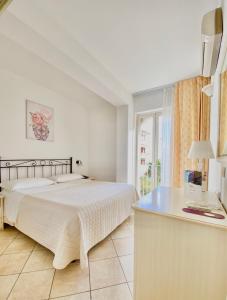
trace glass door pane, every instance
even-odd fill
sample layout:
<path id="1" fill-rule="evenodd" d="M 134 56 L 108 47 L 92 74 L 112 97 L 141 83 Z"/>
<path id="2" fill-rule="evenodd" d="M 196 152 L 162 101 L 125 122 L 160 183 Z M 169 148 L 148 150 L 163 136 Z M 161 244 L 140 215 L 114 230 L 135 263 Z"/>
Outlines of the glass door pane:
<path id="1" fill-rule="evenodd" d="M 155 188 L 160 185 L 161 181 L 161 167 L 162 145 L 162 114 L 159 112 L 155 113 L 152 113 L 141 116 L 138 117 L 137 124 L 137 189 L 141 196 L 143 196 L 151 192 Z"/>
<path id="2" fill-rule="evenodd" d="M 161 183 L 161 170 L 162 152 L 162 115 L 161 113 L 157 113 L 156 117 L 156 121 L 157 127 L 156 125 L 157 130 L 156 135 L 157 147 L 156 164 L 156 169 L 157 167 L 156 174 L 157 174 L 156 179 L 156 186 L 159 186 Z"/>
<path id="3" fill-rule="evenodd" d="M 152 168 L 153 158 L 154 154 L 153 145 L 154 121 L 153 115 L 150 116 L 140 117 L 139 122 L 138 138 L 137 149 L 137 188 L 141 195 L 145 195 L 150 192 L 153 188 L 154 184 L 154 176 Z"/>

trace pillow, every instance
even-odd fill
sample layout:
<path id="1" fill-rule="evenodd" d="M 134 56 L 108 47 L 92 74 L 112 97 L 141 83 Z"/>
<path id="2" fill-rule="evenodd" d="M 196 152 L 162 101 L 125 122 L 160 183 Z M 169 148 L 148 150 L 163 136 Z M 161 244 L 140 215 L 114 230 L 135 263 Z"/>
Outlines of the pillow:
<path id="1" fill-rule="evenodd" d="M 47 186 L 55 183 L 54 181 L 47 178 L 23 178 L 25 179 L 20 179 L 16 180 L 8 181 L 3 182 L 1 185 L 5 190 L 10 191 L 15 191 L 23 189 L 27 189 L 29 188 Z"/>
<path id="2" fill-rule="evenodd" d="M 70 174 L 72 173 L 68 174 L 58 175 L 54 177 L 51 177 L 51 179 L 56 181 L 57 183 L 61 183 L 71 181 L 80 179 L 84 178 L 83 176 L 79 174 L 74 173 Z"/>

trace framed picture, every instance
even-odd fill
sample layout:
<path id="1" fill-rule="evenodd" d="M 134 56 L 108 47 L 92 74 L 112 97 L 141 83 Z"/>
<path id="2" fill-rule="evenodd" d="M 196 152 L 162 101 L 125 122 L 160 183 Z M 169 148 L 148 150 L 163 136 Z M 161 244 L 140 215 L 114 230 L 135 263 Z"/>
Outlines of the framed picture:
<path id="1" fill-rule="evenodd" d="M 54 141 L 54 109 L 44 105 L 39 104 L 29 100 L 26 100 L 26 138 L 29 139 L 33 139 L 43 141 Z"/>

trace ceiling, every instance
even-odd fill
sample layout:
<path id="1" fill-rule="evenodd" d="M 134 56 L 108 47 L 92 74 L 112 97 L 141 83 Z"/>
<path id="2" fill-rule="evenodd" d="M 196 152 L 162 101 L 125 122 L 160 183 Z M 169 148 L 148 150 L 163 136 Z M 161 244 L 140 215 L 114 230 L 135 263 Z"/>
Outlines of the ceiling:
<path id="1" fill-rule="evenodd" d="M 40 3 L 49 14 L 54 15 L 55 19 L 69 32 L 98 60 L 117 78 L 121 81 L 126 88 L 132 92 L 148 89 L 170 83 L 183 78 L 199 73 L 200 69 L 200 56 L 201 46 L 200 41 L 201 37 L 200 30 L 202 16 L 208 11 L 215 8 L 218 3 L 214 0 L 173 0 L 169 1 L 157 0 L 116 0 L 112 1 L 102 0 L 68 0 L 64 1 L 48 0 L 39 0 Z"/>
<path id="2" fill-rule="evenodd" d="M 98 106 L 103 104 L 104 100 L 84 87 L 80 84 L 53 66 L 47 63 L 39 57 L 24 49 L 15 43 L 0 34 L 0 69 L 6 70 L 21 77 L 26 78 L 47 88 L 59 94 L 63 95 L 66 99 L 74 101 L 82 105 L 88 109 L 92 109 Z"/>
<path id="3" fill-rule="evenodd" d="M 152 0 L 63 0 L 14 0 L 5 14 L 5 26 L 0 26 L 0 32 L 37 55 L 89 89 L 115 105 L 129 103 L 132 93 L 157 87 L 172 83 L 178 80 L 196 75 L 200 73 L 201 37 L 200 29 L 202 16 L 208 11 L 216 7 L 218 1 L 212 0 L 174 0 L 170 1 Z M 47 47 L 39 50 L 38 42 L 35 47 L 27 42 L 35 37 Z M 23 31 L 17 32 L 19 26 L 23 27 Z M 25 33 L 25 25 L 31 30 Z M 15 23 L 9 31 L 9 24 Z"/>

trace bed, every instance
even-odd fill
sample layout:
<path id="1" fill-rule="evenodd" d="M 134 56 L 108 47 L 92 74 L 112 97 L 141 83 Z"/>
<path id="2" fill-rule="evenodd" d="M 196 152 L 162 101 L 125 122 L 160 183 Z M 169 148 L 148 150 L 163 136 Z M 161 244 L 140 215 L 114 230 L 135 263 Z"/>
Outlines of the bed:
<path id="1" fill-rule="evenodd" d="M 77 180 L 40 187 L 27 188 L 16 192 L 3 192 L 5 196 L 4 205 L 4 221 L 9 224 L 14 226 L 19 230 L 53 252 L 54 254 L 53 266 L 57 269 L 63 269 L 74 260 L 80 259 L 81 268 L 88 267 L 88 251 L 99 242 L 104 239 L 131 214 L 131 208 L 132 204 L 136 199 L 136 192 L 132 185 L 121 183 L 102 182 L 86 179 L 77 179 Z M 13 170 L 17 179 L 20 178 L 19 169 L 26 171 L 28 178 L 31 173 L 35 177 L 38 169 L 44 178 L 46 170 L 49 166 L 50 175 L 57 174 L 59 171 L 72 173 L 72 158 L 60 160 L 59 159 L 43 160 L 0 160 L 0 180 L 2 180 L 3 171 L 7 171 L 7 176 L 10 181 Z"/>

